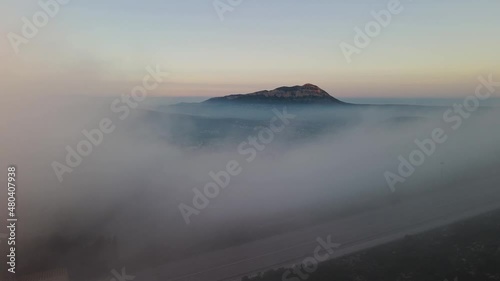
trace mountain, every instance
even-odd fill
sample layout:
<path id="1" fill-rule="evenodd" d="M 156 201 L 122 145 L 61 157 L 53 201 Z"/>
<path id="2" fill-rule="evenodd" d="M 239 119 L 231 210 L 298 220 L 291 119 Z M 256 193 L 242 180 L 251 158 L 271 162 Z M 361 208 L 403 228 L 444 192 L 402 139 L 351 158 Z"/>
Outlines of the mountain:
<path id="1" fill-rule="evenodd" d="M 266 90 L 247 94 L 238 94 L 221 97 L 212 98 L 204 102 L 212 104 L 219 103 L 225 104 L 226 103 L 276 103 L 278 102 L 283 103 L 308 104 L 312 103 L 331 104 L 345 104 L 345 103 L 333 97 L 317 86 L 312 84 L 306 84 L 302 86 L 282 87 L 270 91 Z"/>
<path id="2" fill-rule="evenodd" d="M 320 136 L 325 133 L 332 134 L 370 122 L 370 130 L 381 130 L 385 131 L 421 121 L 423 116 L 429 116 L 435 112 L 440 116 L 442 108 L 388 105 L 362 105 L 346 103 L 335 98 L 317 86 L 310 84 L 300 86 L 284 87 L 247 94 L 238 94 L 214 98 L 198 103 L 181 103 L 161 106 L 149 111 L 146 115 L 145 123 L 170 143 L 187 149 L 208 148 L 213 149 L 222 148 L 230 142 L 238 143 L 255 134 L 257 128 L 267 128 L 276 117 L 285 114 L 290 114 L 295 116 L 285 130 L 276 136 L 288 144 L 297 143 Z"/>

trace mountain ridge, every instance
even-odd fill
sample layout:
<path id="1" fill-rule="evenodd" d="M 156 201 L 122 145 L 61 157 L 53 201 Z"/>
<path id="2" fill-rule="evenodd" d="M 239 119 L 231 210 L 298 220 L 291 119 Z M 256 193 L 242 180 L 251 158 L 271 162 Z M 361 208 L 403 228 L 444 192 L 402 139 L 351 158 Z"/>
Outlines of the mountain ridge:
<path id="1" fill-rule="evenodd" d="M 308 83 L 301 86 L 284 86 L 271 90 L 266 90 L 245 94 L 236 94 L 219 97 L 211 98 L 202 103 L 270 103 L 278 102 L 295 103 L 319 103 L 342 104 L 347 104 L 335 98 L 319 87 L 313 84 Z"/>

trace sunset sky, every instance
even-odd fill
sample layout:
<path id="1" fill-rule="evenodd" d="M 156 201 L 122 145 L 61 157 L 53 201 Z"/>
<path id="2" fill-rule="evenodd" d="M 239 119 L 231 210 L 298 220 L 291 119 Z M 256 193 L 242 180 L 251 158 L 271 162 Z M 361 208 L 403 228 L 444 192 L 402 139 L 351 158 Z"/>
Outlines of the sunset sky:
<path id="1" fill-rule="evenodd" d="M 27 43 L 20 46 L 20 52 L 16 55 L 7 37 L 10 32 L 21 34 L 22 17 L 32 18 L 33 14 L 41 9 L 36 0 L 2 0 L 0 6 L 0 31 L 2 35 L 0 43 L 0 95 L 23 94 L 114 95 L 128 90 L 144 76 L 146 66 L 159 64 L 170 73 L 169 80 L 153 94 L 165 96 L 216 96 L 275 88 L 280 86 L 313 83 L 337 97 L 451 97 L 467 95 L 475 89 L 477 75 L 488 73 L 500 78 L 500 1 L 496 0 L 400 0 L 404 10 L 392 18 L 392 22 L 349 64 L 344 57 L 338 45 L 344 41 L 352 45 L 356 26 L 363 28 L 372 18 L 371 12 L 386 9 L 388 0 L 245 0 L 231 12 L 224 13 L 224 21 L 220 20 L 211 0 L 155 0 L 143 1 L 121 0 L 71 0 Z"/>

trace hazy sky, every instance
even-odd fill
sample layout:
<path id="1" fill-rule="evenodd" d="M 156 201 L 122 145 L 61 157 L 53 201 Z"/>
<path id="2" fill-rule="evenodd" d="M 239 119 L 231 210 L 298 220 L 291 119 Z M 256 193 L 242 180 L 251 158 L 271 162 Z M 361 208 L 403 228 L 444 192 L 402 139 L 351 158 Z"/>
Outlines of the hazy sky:
<path id="1" fill-rule="evenodd" d="M 275 88 L 284 85 L 315 83 L 336 97 L 403 97 L 462 96 L 473 92 L 478 74 L 491 73 L 500 76 L 500 0 L 400 0 L 404 10 L 392 18 L 392 22 L 349 64 L 344 57 L 339 46 L 342 41 L 353 44 L 356 26 L 363 28 L 372 18 L 371 12 L 385 9 L 389 0 L 244 0 L 230 12 L 224 13 L 224 21 L 220 20 L 211 0 L 150 0 L 146 1 L 118 0 L 71 0 L 27 43 L 19 46 L 20 54 L 15 54 L 7 36 L 10 31 L 22 36 L 22 17 L 32 18 L 33 14 L 41 9 L 37 0 L 0 0 L 0 60 L 0 94 L 82 94 L 101 95 L 116 94 L 126 91 L 138 83 L 144 75 L 146 66 L 159 64 L 170 72 L 170 79 L 153 94 L 173 96 L 213 96 Z"/>

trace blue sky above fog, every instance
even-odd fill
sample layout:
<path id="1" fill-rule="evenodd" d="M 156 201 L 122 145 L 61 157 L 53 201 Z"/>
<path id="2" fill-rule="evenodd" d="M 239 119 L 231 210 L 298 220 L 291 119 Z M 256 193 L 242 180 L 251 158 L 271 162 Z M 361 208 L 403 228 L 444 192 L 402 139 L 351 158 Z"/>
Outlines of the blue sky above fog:
<path id="1" fill-rule="evenodd" d="M 15 88 L 20 80 L 44 81 L 47 85 L 59 80 L 65 90 L 76 88 L 74 82 L 84 79 L 89 83 L 103 84 L 102 88 L 92 89 L 92 94 L 104 94 L 121 90 L 119 85 L 128 85 L 140 79 L 145 67 L 153 63 L 164 65 L 172 75 L 169 84 L 155 94 L 174 96 L 210 96 L 270 89 L 285 85 L 316 84 L 336 96 L 349 98 L 353 97 L 460 96 L 473 91 L 477 75 L 493 72 L 497 73 L 500 68 L 500 57 L 497 50 L 500 43 L 500 1 L 465 1 L 401 1 L 404 11 L 394 16 L 390 25 L 383 30 L 361 54 L 353 56 L 353 63 L 347 63 L 339 47 L 340 42 L 353 43 L 355 26 L 362 27 L 372 19 L 371 12 L 385 9 L 389 1 L 267 0 L 245 0 L 231 12 L 224 13 L 224 21 L 220 20 L 211 0 L 142 1 L 122 0 L 99 1 L 95 0 L 81 1 L 72 0 L 16 56 L 11 52 L 8 40 L 1 41 L 2 53 L 5 63 L 2 73 L 7 73 L 6 89 Z M 29 17 L 39 9 L 37 1 L 29 0 L 2 4 L 2 33 L 19 32 L 22 26 L 21 17 Z M 61 80 L 61 73 L 69 76 Z"/>

